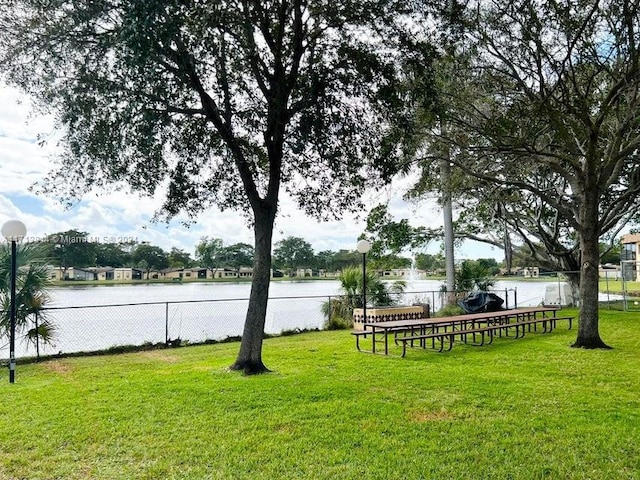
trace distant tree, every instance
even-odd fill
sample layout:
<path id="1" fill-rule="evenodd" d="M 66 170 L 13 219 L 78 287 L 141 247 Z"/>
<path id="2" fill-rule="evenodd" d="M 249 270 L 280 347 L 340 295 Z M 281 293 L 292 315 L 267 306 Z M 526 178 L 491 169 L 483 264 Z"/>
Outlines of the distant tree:
<path id="1" fill-rule="evenodd" d="M 500 269 L 497 261 L 493 258 L 479 258 L 475 261 L 490 275 L 495 275 L 499 273 Z"/>
<path id="2" fill-rule="evenodd" d="M 355 266 L 359 266 L 361 263 L 361 255 L 356 251 L 343 250 L 333 251 L 328 250 L 319 252 L 314 256 L 314 265 L 316 268 L 324 270 L 328 272 L 335 272 L 343 270 L 348 267 Z"/>
<path id="3" fill-rule="evenodd" d="M 253 246 L 246 243 L 236 243 L 223 248 L 221 256 L 225 266 L 233 268 L 238 271 L 243 267 L 251 267 L 254 263 L 254 250 Z"/>
<path id="4" fill-rule="evenodd" d="M 312 246 L 302 238 L 298 237 L 290 236 L 276 243 L 273 253 L 274 259 L 274 263 L 280 268 L 288 270 L 290 276 L 295 276 L 295 272 L 297 268 L 308 268 L 313 266 L 315 256 Z"/>
<path id="5" fill-rule="evenodd" d="M 350 267 L 357 266 L 361 265 L 362 255 L 355 250 L 348 250 L 342 249 L 336 252 L 333 258 L 333 270 L 337 271 L 341 271 L 346 269 Z"/>
<path id="6" fill-rule="evenodd" d="M 96 265 L 96 255 L 97 243 L 89 241 L 89 233 L 75 230 L 69 230 L 62 232 L 55 233 L 49 236 L 52 242 L 52 247 L 50 255 L 51 259 L 62 269 L 62 278 L 66 280 L 68 269 L 72 267 L 80 268 L 92 266 Z"/>
<path id="7" fill-rule="evenodd" d="M 183 250 L 173 246 L 167 256 L 169 267 L 174 268 L 187 268 L 191 267 L 193 262 L 191 258 L 189 253 Z"/>
<path id="8" fill-rule="evenodd" d="M 272 238 L 281 189 L 285 187 L 305 212 L 323 220 L 361 206 L 363 186 L 375 187 L 389 181 L 414 147 L 415 104 L 429 106 L 431 98 L 431 60 L 437 55 L 430 36 L 436 25 L 431 15 L 440 4 L 431 0 L 358 0 L 338 2 L 323 0 L 261 0 L 201 2 L 177 0 L 153 1 L 84 2 L 13 0 L 0 11 L 0 59 L 4 79 L 32 95 L 42 106 L 55 112 L 65 149 L 46 187 L 71 201 L 92 188 L 125 183 L 138 192 L 158 194 L 167 185 L 161 216 L 195 215 L 213 204 L 245 211 L 253 226 L 255 254 L 253 282 L 239 354 L 232 368 L 251 373 L 268 371 L 261 358 L 271 270 Z"/>
<path id="9" fill-rule="evenodd" d="M 148 275 L 151 270 L 161 270 L 169 267 L 169 261 L 167 253 L 160 247 L 147 244 L 140 244 L 134 249 L 132 256 L 132 260 L 134 264 L 145 271 Z"/>
<path id="10" fill-rule="evenodd" d="M 397 255 L 392 254 L 388 254 L 372 258 L 368 262 L 371 268 L 377 270 L 386 270 L 399 269 L 410 268 L 412 264 L 412 260 L 408 258 Z"/>
<path id="11" fill-rule="evenodd" d="M 50 248 L 42 244 L 27 243 L 18 245 L 16 260 L 17 267 L 16 290 L 16 333 L 23 336 L 28 343 L 46 343 L 51 344 L 55 339 L 56 327 L 41 309 L 49 304 L 51 298 L 48 290 L 51 284 L 48 268 Z M 10 284 L 11 250 L 4 242 L 0 247 L 0 338 L 8 338 L 10 327 Z"/>
<path id="12" fill-rule="evenodd" d="M 421 270 L 429 271 L 444 270 L 445 266 L 444 256 L 440 253 L 435 255 L 420 253 L 416 254 L 416 255 L 416 267 Z"/>
<path id="13" fill-rule="evenodd" d="M 218 268 L 225 267 L 223 263 L 225 250 L 222 239 L 218 238 L 211 238 L 204 236 L 196 246 L 195 257 L 200 266 L 209 269 L 214 277 Z"/>
<path id="14" fill-rule="evenodd" d="M 619 242 L 612 244 L 600 243 L 600 263 L 605 264 L 610 264 L 619 265 L 621 261 L 622 244 L 618 241 Z"/>
<path id="15" fill-rule="evenodd" d="M 314 259 L 314 266 L 319 269 L 324 270 L 329 272 L 334 270 L 333 265 L 333 261 L 335 254 L 335 252 L 328 250 L 324 250 L 326 251 L 321 251 L 315 254 Z"/>
<path id="16" fill-rule="evenodd" d="M 101 243 L 96 245 L 95 249 L 96 257 L 95 265 L 103 267 L 123 267 L 128 265 L 131 260 L 131 256 L 129 252 L 124 249 L 128 247 L 122 244 L 112 243 Z"/>

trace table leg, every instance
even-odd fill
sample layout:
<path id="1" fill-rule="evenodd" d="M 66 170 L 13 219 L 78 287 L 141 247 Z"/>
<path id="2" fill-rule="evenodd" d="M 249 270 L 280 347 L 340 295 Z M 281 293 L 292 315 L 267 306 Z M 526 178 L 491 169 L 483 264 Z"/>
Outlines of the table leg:
<path id="1" fill-rule="evenodd" d="M 384 339 L 385 351 L 385 355 L 388 355 L 388 331 L 385 329 L 383 329 Z"/>
<path id="2" fill-rule="evenodd" d="M 376 354 L 376 329 L 375 325 L 372 325 L 371 330 L 372 328 L 372 353 Z"/>

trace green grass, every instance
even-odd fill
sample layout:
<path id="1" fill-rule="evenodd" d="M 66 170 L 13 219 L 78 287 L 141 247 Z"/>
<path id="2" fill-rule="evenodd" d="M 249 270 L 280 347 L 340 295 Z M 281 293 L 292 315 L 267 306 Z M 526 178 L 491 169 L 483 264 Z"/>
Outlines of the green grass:
<path id="1" fill-rule="evenodd" d="M 640 479 L 640 319 L 636 314 L 602 311 L 601 335 L 615 349 L 591 351 L 568 348 L 576 336 L 563 325 L 551 334 L 528 334 L 523 340 L 496 339 L 492 345 L 481 347 L 457 345 L 447 354 L 411 349 L 405 359 L 357 353 L 348 331 L 321 332 L 265 340 L 264 361 L 276 372 L 251 378 L 226 370 L 237 354 L 238 344 L 230 343 L 99 357 L 60 359 L 18 367 L 16 385 L 9 385 L 6 375 L 0 384 L 0 479 L 423 479 Z"/>
<path id="2" fill-rule="evenodd" d="M 612 280 L 600 279 L 599 288 L 601 292 L 619 293 L 623 293 L 623 286 L 625 287 L 628 293 L 636 293 L 640 292 L 640 282 L 630 281 L 624 282 L 624 283 L 620 280 Z"/>

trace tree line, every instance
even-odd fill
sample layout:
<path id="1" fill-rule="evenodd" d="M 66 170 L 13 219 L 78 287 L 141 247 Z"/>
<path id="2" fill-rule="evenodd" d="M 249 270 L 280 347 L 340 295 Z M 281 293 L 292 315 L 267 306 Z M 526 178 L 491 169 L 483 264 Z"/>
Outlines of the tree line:
<path id="1" fill-rule="evenodd" d="M 254 247 L 246 243 L 225 244 L 222 238 L 203 237 L 195 247 L 194 254 L 174 246 L 169 250 L 144 242 L 94 242 L 82 240 L 90 238 L 89 233 L 76 230 L 69 230 L 51 235 L 50 238 L 65 239 L 73 238 L 81 241 L 72 242 L 60 241 L 49 244 L 48 256 L 51 263 L 61 267 L 65 271 L 71 267 L 135 267 L 145 271 L 181 268 L 202 267 L 211 270 L 230 268 L 236 270 L 254 265 Z M 322 251 L 316 252 L 310 243 L 300 237 L 290 236 L 275 243 L 273 253 L 273 267 L 289 276 L 295 276 L 298 269 L 323 270 L 329 272 L 337 272 L 361 263 L 361 254 L 354 250 Z M 367 259 L 369 268 L 376 270 L 404 269 L 413 267 L 431 273 L 442 274 L 446 266 L 443 252 L 434 254 L 416 253 L 412 258 L 396 254 L 385 253 L 374 249 Z M 518 267 L 538 266 L 539 259 L 530 254 L 528 247 L 515 246 L 511 266 Z M 489 257 L 472 260 L 478 263 L 485 275 L 496 275 L 505 264 Z M 620 245 L 611 246 L 602 243 L 600 247 L 602 252 L 602 263 L 618 264 L 620 260 Z"/>
<path id="2" fill-rule="evenodd" d="M 194 254 L 173 246 L 170 250 L 144 242 L 139 243 L 134 241 L 118 242 L 93 242 L 88 232 L 73 229 L 49 235 L 49 238 L 60 240 L 45 244 L 49 262 L 59 267 L 65 272 L 72 267 L 80 268 L 93 267 L 135 267 L 146 271 L 179 268 L 204 267 L 212 271 L 224 268 L 238 269 L 252 266 L 254 259 L 254 247 L 246 243 L 225 244 L 222 238 L 203 237 L 195 247 Z M 336 272 L 361 263 L 361 254 L 353 250 L 323 251 L 315 252 L 311 244 L 302 238 L 290 236 L 274 244 L 273 257 L 273 267 L 291 276 L 295 276 L 298 269 L 322 270 Z M 369 263 L 371 268 L 387 270 L 391 269 L 408 268 L 412 265 L 412 259 L 397 255 L 370 256 Z M 437 270 L 442 264 L 439 256 L 420 254 L 416 256 L 417 268 L 428 270 Z M 71 238 L 75 241 L 64 241 Z"/>

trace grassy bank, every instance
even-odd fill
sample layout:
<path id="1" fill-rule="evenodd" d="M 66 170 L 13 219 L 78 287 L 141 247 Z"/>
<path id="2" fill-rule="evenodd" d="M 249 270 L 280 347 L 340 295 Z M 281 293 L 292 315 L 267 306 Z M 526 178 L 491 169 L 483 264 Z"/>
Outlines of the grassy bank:
<path id="1" fill-rule="evenodd" d="M 617 294 L 623 293 L 623 285 L 629 294 L 636 296 L 640 295 L 640 282 L 634 282 L 628 281 L 623 283 L 622 281 L 618 280 L 605 280 L 601 279 L 599 284 L 600 292 L 619 293 Z"/>
<path id="2" fill-rule="evenodd" d="M 446 354 L 413 350 L 404 359 L 356 353 L 352 337 L 345 331 L 313 333 L 265 340 L 265 361 L 275 373 L 249 378 L 226 370 L 238 351 L 235 343 L 87 358 L 72 358 L 18 366 L 16 385 L 9 385 L 4 375 L 0 384 L 0 479 L 63 479 L 207 479 L 385 479 L 389 478 L 640 479 L 640 322 L 635 314 L 603 311 L 601 323 L 602 337 L 615 348 L 604 352 L 569 349 L 576 333 L 563 326 L 550 335 L 531 334 L 520 340 L 498 339 L 488 347 L 457 346 Z"/>

